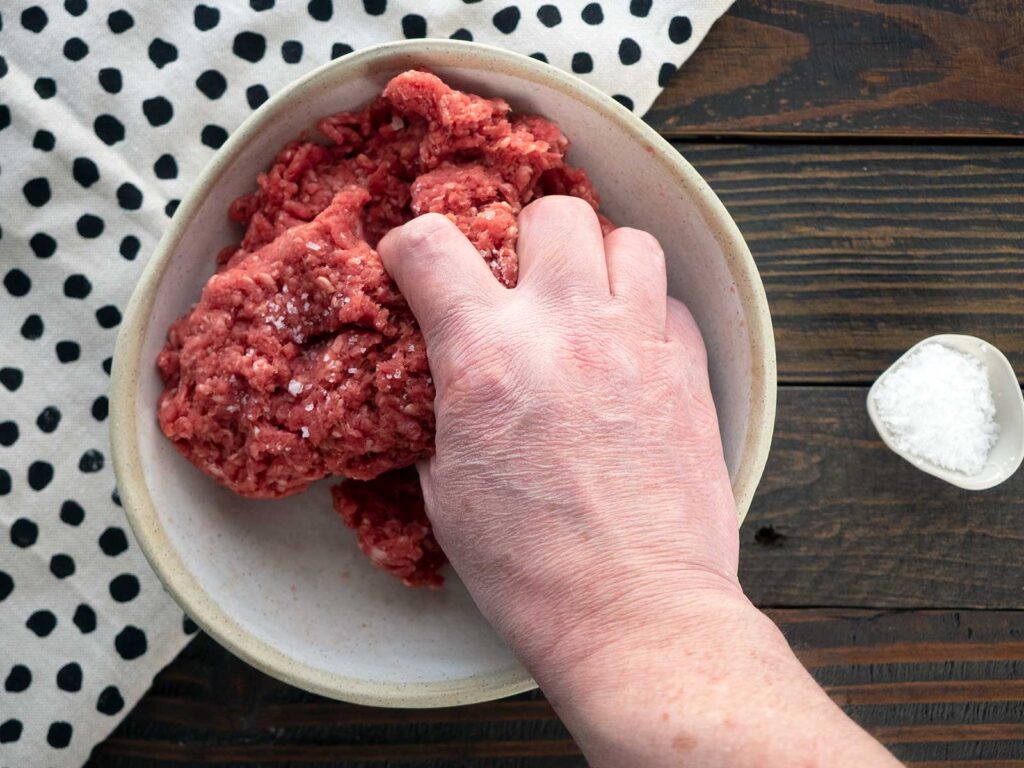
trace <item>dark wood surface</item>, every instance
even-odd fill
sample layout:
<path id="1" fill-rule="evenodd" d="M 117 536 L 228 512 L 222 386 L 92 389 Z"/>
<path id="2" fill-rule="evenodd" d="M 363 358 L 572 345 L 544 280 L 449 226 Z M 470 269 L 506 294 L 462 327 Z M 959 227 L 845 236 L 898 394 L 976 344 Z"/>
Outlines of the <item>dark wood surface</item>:
<path id="1" fill-rule="evenodd" d="M 761 270 L 775 322 L 780 384 L 777 432 L 766 474 L 742 533 L 741 577 L 749 594 L 777 620 L 812 673 L 851 715 L 915 768 L 1024 768 L 1024 474 L 989 492 L 969 494 L 931 479 L 891 455 L 876 438 L 864 410 L 866 387 L 907 346 L 937 331 L 972 333 L 996 342 L 1024 372 L 1024 7 L 1021 0 L 740 0 L 674 78 L 647 117 L 708 179 L 742 228 Z M 92 767 L 133 768 L 152 765 L 563 768 L 586 765 L 540 693 L 469 707 L 428 711 L 372 709 L 332 702 L 290 687 L 256 672 L 201 635 L 156 679 L 152 690 L 92 757 Z"/>

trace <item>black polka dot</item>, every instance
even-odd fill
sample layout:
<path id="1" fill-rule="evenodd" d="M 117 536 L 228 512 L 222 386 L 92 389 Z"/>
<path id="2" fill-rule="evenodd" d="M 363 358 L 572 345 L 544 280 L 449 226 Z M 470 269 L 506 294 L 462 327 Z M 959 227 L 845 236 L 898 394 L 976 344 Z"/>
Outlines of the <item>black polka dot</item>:
<path id="1" fill-rule="evenodd" d="M 51 257 L 55 252 L 57 245 L 56 241 L 52 237 L 45 233 L 36 233 L 30 240 L 30 247 L 37 258 L 45 259 Z"/>
<path id="2" fill-rule="evenodd" d="M 122 505 L 120 497 L 118 490 L 115 485 L 112 491 L 111 495 L 111 499 L 114 504 L 120 507 Z"/>
<path id="3" fill-rule="evenodd" d="M 85 473 L 91 473 L 99 471 L 103 468 L 105 461 L 104 455 L 99 451 L 95 449 L 89 449 L 83 453 L 80 458 L 78 466 L 79 470 Z"/>
<path id="4" fill-rule="evenodd" d="M 10 474 L 7 470 L 0 468 L 0 496 L 8 495 L 12 489 L 12 480 Z"/>
<path id="5" fill-rule="evenodd" d="M 72 274 L 66 278 L 63 288 L 64 295 L 69 298 L 80 299 L 84 299 L 91 293 L 92 287 L 91 283 L 85 275 L 79 274 Z"/>
<path id="6" fill-rule="evenodd" d="M 157 68 L 162 68 L 178 59 L 178 49 L 172 44 L 161 38 L 155 38 L 151 42 L 148 48 L 148 55 L 150 59 Z"/>
<path id="7" fill-rule="evenodd" d="M 102 368 L 107 375 L 110 375 L 111 371 L 112 363 L 112 357 L 108 357 L 102 361 Z"/>
<path id="8" fill-rule="evenodd" d="M 81 38 L 73 37 L 67 40 L 63 47 L 63 53 L 65 57 L 71 61 L 77 62 L 84 58 L 88 55 L 89 51 L 88 45 Z"/>
<path id="9" fill-rule="evenodd" d="M 120 603 L 128 602 L 134 599 L 140 593 L 140 584 L 138 578 L 131 574 L 121 574 L 113 579 L 109 585 L 109 591 L 112 599 Z"/>
<path id="10" fill-rule="evenodd" d="M 11 693 L 19 693 L 24 691 L 30 687 L 32 679 L 31 672 L 28 667 L 20 664 L 15 664 L 10 670 L 4 684 L 4 690 Z"/>
<path id="11" fill-rule="evenodd" d="M 55 349 L 58 360 L 62 363 L 68 363 L 76 361 L 79 359 L 81 352 L 80 346 L 75 342 L 67 340 L 56 343 Z"/>
<path id="12" fill-rule="evenodd" d="M 51 198 L 51 190 L 47 178 L 39 177 L 30 180 L 23 186 L 22 191 L 28 203 L 35 207 L 40 207 L 46 204 Z"/>
<path id="13" fill-rule="evenodd" d="M 94 129 L 96 134 L 103 142 L 109 146 L 121 141 L 125 138 L 125 129 L 123 124 L 114 116 L 107 114 L 103 114 L 96 118 L 94 122 Z"/>
<path id="14" fill-rule="evenodd" d="M 275 4 L 275 0 L 249 0 L 250 7 L 257 12 L 265 11 L 273 8 Z"/>
<path id="15" fill-rule="evenodd" d="M 621 40 L 618 51 L 619 60 L 624 65 L 631 65 L 636 63 L 641 59 L 642 53 L 640 46 L 634 39 L 628 37 Z"/>
<path id="16" fill-rule="evenodd" d="M 105 305 L 96 311 L 96 315 L 97 321 L 101 327 L 107 329 L 115 327 L 121 322 L 122 317 L 120 312 L 116 306 L 112 305 Z"/>
<path id="17" fill-rule="evenodd" d="M 102 552 L 107 556 L 114 557 L 124 552 L 128 547 L 128 542 L 127 537 L 123 529 L 112 526 L 103 531 L 98 540 L 99 546 Z"/>
<path id="18" fill-rule="evenodd" d="M 536 60 L 546 63 L 548 62 L 548 58 L 544 53 L 540 52 L 530 53 L 530 57 Z"/>
<path id="19" fill-rule="evenodd" d="M 181 201 L 178 199 L 172 199 L 165 205 L 164 210 L 165 214 L 168 218 L 172 218 L 178 207 Z"/>
<path id="20" fill-rule="evenodd" d="M 26 548 L 35 544 L 38 538 L 38 527 L 36 523 L 26 518 L 18 518 L 11 526 L 9 532 L 10 540 L 12 544 L 20 548 Z"/>
<path id="21" fill-rule="evenodd" d="M 213 69 L 209 69 L 200 74 L 195 83 L 196 87 L 208 98 L 212 100 L 219 99 L 225 92 L 227 88 L 227 82 L 224 76 L 218 71 Z"/>
<path id="22" fill-rule="evenodd" d="M 157 96 L 143 101 L 142 106 L 143 112 L 149 123 L 155 127 L 167 124 L 173 118 L 173 106 L 167 99 L 161 96 Z"/>
<path id="23" fill-rule="evenodd" d="M 91 407 L 91 415 L 98 421 L 102 421 L 107 418 L 109 410 L 109 403 L 108 399 L 104 394 L 95 399 Z"/>
<path id="24" fill-rule="evenodd" d="M 333 12 L 333 5 L 332 0 L 310 0 L 307 6 L 308 13 L 314 20 L 324 22 L 328 21 L 332 18 Z"/>
<path id="25" fill-rule="evenodd" d="M 137 210 L 142 206 L 143 198 L 142 192 L 133 184 L 126 182 L 119 186 L 115 193 L 120 207 L 126 210 Z"/>
<path id="26" fill-rule="evenodd" d="M 646 17 L 650 12 L 652 5 L 652 0 L 631 0 L 629 8 L 632 15 L 639 17 Z"/>
<path id="27" fill-rule="evenodd" d="M 199 4 L 194 8 L 193 18 L 196 28 L 202 31 L 207 31 L 217 26 L 220 19 L 220 11 L 216 8 L 203 4 Z"/>
<path id="28" fill-rule="evenodd" d="M 11 124 L 10 108 L 6 105 L 0 105 L 0 131 L 6 128 Z"/>
<path id="29" fill-rule="evenodd" d="M 31 314 L 26 318 L 21 327 L 20 332 L 23 338 L 30 340 L 35 340 L 42 337 L 44 330 L 44 324 L 40 315 L 36 314 Z M 2 427 L 0 424 L 0 444 L 3 444 Z"/>
<path id="30" fill-rule="evenodd" d="M 87 188 L 99 180 L 100 176 L 99 171 L 96 165 L 90 158 L 80 157 L 74 160 L 72 166 L 72 173 L 74 180 L 83 187 Z"/>
<path id="31" fill-rule="evenodd" d="M 8 71 L 8 66 L 4 57 L 0 55 L 0 78 L 5 77 Z"/>
<path id="32" fill-rule="evenodd" d="M 492 21 L 495 27 L 501 32 L 505 34 L 511 34 L 517 27 L 521 17 L 520 9 L 515 6 L 509 6 L 494 14 Z"/>
<path id="33" fill-rule="evenodd" d="M 555 5 L 546 4 L 537 9 L 537 17 L 543 25 L 550 28 L 556 26 L 562 22 L 562 18 L 559 10 Z"/>
<path id="34" fill-rule="evenodd" d="M 35 134 L 33 140 L 33 147 L 39 150 L 49 152 L 55 147 L 55 136 L 50 131 L 44 130 L 38 130 Z"/>
<path id="35" fill-rule="evenodd" d="M 47 733 L 46 739 L 48 744 L 55 749 L 62 749 L 67 747 L 70 743 L 73 733 L 73 729 L 70 723 L 63 721 L 57 721 L 50 724 Z"/>
<path id="36" fill-rule="evenodd" d="M 363 0 L 364 11 L 369 15 L 374 16 L 381 15 L 385 13 L 387 5 L 387 0 Z"/>
<path id="37" fill-rule="evenodd" d="M 460 28 L 453 32 L 450 36 L 451 39 L 468 41 L 472 41 L 473 39 L 472 33 L 468 30 L 464 28 Z"/>
<path id="38" fill-rule="evenodd" d="M 633 101 L 627 96 L 620 94 L 616 94 L 612 96 L 613 99 L 631 111 L 633 109 L 634 105 Z"/>
<path id="39" fill-rule="evenodd" d="M 51 98 L 56 94 L 57 90 L 56 82 L 52 78 L 46 77 L 39 77 L 34 83 L 34 89 L 39 97 L 43 99 L 47 99 Z"/>
<path id="40" fill-rule="evenodd" d="M 101 86 L 106 92 L 113 94 L 119 93 L 122 90 L 123 84 L 122 74 L 119 69 L 109 67 L 100 69 L 98 75 L 98 79 Z"/>
<path id="41" fill-rule="evenodd" d="M 182 625 L 183 633 L 187 635 L 193 635 L 198 631 L 198 627 L 194 621 L 189 616 L 184 615 Z"/>
<path id="42" fill-rule="evenodd" d="M 593 69 L 593 61 L 589 53 L 583 52 L 578 52 L 573 55 L 571 62 L 571 68 L 574 73 L 581 74 L 590 73 Z"/>
<path id="43" fill-rule="evenodd" d="M 45 609 L 36 611 L 30 616 L 26 622 L 26 627 L 39 637 L 45 637 L 49 635 L 57 625 L 57 620 L 55 615 L 50 611 Z"/>
<path id="44" fill-rule="evenodd" d="M 87 9 L 87 0 L 64 0 L 64 8 L 69 14 L 76 17 L 82 15 Z"/>
<path id="45" fill-rule="evenodd" d="M 401 23 L 404 37 L 408 39 L 412 39 L 425 38 L 427 33 L 427 21 L 423 16 L 416 14 L 408 14 L 402 17 Z"/>
<path id="46" fill-rule="evenodd" d="M 594 2 L 587 5 L 581 10 L 581 17 L 585 23 L 592 25 L 597 25 L 602 23 L 604 19 L 603 11 L 599 3 Z"/>
<path id="47" fill-rule="evenodd" d="M 688 17 L 684 16 L 676 16 L 671 19 L 669 26 L 669 39 L 675 44 L 682 44 L 689 40 L 692 35 L 692 25 Z"/>
<path id="48" fill-rule="evenodd" d="M 125 703 L 121 694 L 117 687 L 111 685 L 103 689 L 97 700 L 96 709 L 102 714 L 110 716 L 118 714 L 124 707 Z"/>
<path id="49" fill-rule="evenodd" d="M 676 73 L 677 68 L 674 64 L 666 62 L 667 63 L 663 63 L 659 71 L 658 80 L 658 85 L 663 88 L 667 86 L 671 80 L 672 76 Z"/>
<path id="50" fill-rule="evenodd" d="M 50 562 L 50 571 L 57 579 L 64 579 L 74 574 L 75 570 L 75 563 L 72 557 L 66 554 L 60 553 L 52 556 Z"/>
<path id="51" fill-rule="evenodd" d="M 0 724 L 0 743 L 12 743 L 18 741 L 21 735 L 23 727 L 21 721 L 11 718 Z"/>
<path id="52" fill-rule="evenodd" d="M 20 369 L 11 367 L 4 367 L 0 369 L 0 383 L 11 392 L 16 391 L 21 385 L 23 381 L 23 373 Z"/>
<path id="53" fill-rule="evenodd" d="M 246 93 L 247 102 L 252 109 L 256 109 L 269 99 L 269 95 L 266 88 L 260 84 L 256 84 L 247 88 Z"/>
<path id="54" fill-rule="evenodd" d="M 12 296 L 19 297 L 26 295 L 31 290 L 31 281 L 27 274 L 19 269 L 15 268 L 10 270 L 6 273 L 3 281 L 6 289 Z"/>
<path id="55" fill-rule="evenodd" d="M 56 677 L 56 684 L 59 689 L 69 692 L 76 692 L 80 690 L 82 686 L 82 670 L 79 664 L 72 662 L 65 665 L 58 670 Z"/>
<path id="56" fill-rule="evenodd" d="M 16 422 L 8 420 L 0 423 L 0 446 L 8 447 L 17 442 L 19 435 L 19 429 Z"/>
<path id="57" fill-rule="evenodd" d="M 154 174 L 161 179 L 173 179 L 177 177 L 178 173 L 178 169 L 175 158 L 169 154 L 162 154 L 154 164 Z"/>
<path id="58" fill-rule="evenodd" d="M 281 52 L 282 58 L 285 62 L 291 64 L 298 63 L 302 60 L 303 48 L 302 43 L 297 40 L 286 40 L 281 47 Z"/>
<path id="59" fill-rule="evenodd" d="M 39 33 L 44 29 L 48 22 L 48 17 L 44 10 L 38 6 L 31 6 L 23 11 L 21 15 L 21 23 L 24 28 L 34 33 Z"/>
<path id="60" fill-rule="evenodd" d="M 70 526 L 79 526 L 83 521 L 85 516 L 85 512 L 81 505 L 73 500 L 65 500 L 62 505 L 60 511 L 60 517 L 61 521 Z"/>
<path id="61" fill-rule="evenodd" d="M 73 622 L 82 634 L 88 634 L 94 631 L 97 625 L 97 618 L 94 610 L 89 606 L 83 603 L 78 605 L 73 616 Z"/>
<path id="62" fill-rule="evenodd" d="M 333 60 L 352 52 L 353 50 L 351 45 L 343 43 L 333 43 L 331 51 L 331 59 Z"/>
<path id="63" fill-rule="evenodd" d="M 100 218 L 92 214 L 84 214 L 76 221 L 76 229 L 82 238 L 93 239 L 99 237 L 103 233 L 105 226 L 104 221 Z"/>
<path id="64" fill-rule="evenodd" d="M 201 140 L 203 144 L 214 149 L 221 147 L 228 137 L 227 131 L 223 128 L 213 124 L 204 126 L 201 133 Z"/>
<path id="65" fill-rule="evenodd" d="M 36 491 L 41 491 L 47 487 L 52 480 L 54 475 L 54 469 L 53 465 L 45 461 L 40 460 L 30 463 L 27 473 L 27 480 L 30 488 Z"/>
<path id="66" fill-rule="evenodd" d="M 147 639 L 145 633 L 137 627 L 128 624 L 115 638 L 115 648 L 120 656 L 126 660 L 132 660 L 144 654 L 147 649 Z"/>
<path id="67" fill-rule="evenodd" d="M 262 59 L 265 53 L 266 47 L 266 40 L 264 36 L 260 34 L 248 31 L 244 31 L 235 36 L 232 48 L 233 52 L 236 56 L 252 63 L 256 63 Z"/>
<path id="68" fill-rule="evenodd" d="M 6 599 L 13 591 L 15 585 L 12 577 L 7 573 L 1 570 L 0 571 L 0 602 Z"/>
<path id="69" fill-rule="evenodd" d="M 55 406 L 48 406 L 41 411 L 36 420 L 37 427 L 44 433 L 53 433 L 57 428 L 62 416 L 60 410 Z"/>
<path id="70" fill-rule="evenodd" d="M 134 20 L 130 13 L 123 9 L 111 12 L 108 16 L 107 20 L 108 26 L 113 33 L 120 34 L 131 28 L 134 24 Z"/>
<path id="71" fill-rule="evenodd" d="M 119 246 L 119 252 L 122 257 L 130 261 L 136 258 L 140 249 L 140 241 L 135 237 L 130 235 L 123 238 Z"/>

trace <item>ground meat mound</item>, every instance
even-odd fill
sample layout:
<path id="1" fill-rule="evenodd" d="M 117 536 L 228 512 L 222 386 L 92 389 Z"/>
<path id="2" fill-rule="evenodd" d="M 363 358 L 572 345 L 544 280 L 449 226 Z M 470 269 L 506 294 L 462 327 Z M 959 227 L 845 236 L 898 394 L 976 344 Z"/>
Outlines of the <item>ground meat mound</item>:
<path id="1" fill-rule="evenodd" d="M 598 206 L 597 197 L 585 173 L 564 163 L 568 142 L 556 125 L 537 116 L 512 116 L 507 103 L 453 90 L 432 74 L 412 70 L 394 78 L 379 97 L 362 111 L 336 114 L 318 122 L 318 139 L 299 138 L 282 149 L 269 170 L 258 177 L 256 191 L 233 202 L 227 215 L 245 228 L 240 244 L 221 250 L 216 274 L 208 281 L 195 307 L 173 324 L 157 363 L 165 385 L 159 404 L 159 426 L 188 460 L 219 483 L 248 498 L 278 498 L 300 492 L 312 482 L 332 475 L 352 479 L 332 491 L 336 508 L 372 562 L 411 585 L 440 585 L 444 555 L 433 538 L 414 472 L 394 473 L 433 452 L 433 389 L 422 336 L 401 294 L 385 271 L 373 246 L 392 228 L 428 211 L 447 215 L 473 243 L 500 282 L 513 288 L 518 276 L 516 216 L 527 202 L 545 194 L 572 194 Z"/>

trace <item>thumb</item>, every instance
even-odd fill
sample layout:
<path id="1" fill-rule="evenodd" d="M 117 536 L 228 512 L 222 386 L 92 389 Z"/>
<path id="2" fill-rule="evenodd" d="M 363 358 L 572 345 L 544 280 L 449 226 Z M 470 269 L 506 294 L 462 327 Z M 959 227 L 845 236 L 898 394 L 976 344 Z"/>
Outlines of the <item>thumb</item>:
<path id="1" fill-rule="evenodd" d="M 429 344 L 445 336 L 458 320 L 479 306 L 486 306 L 500 297 L 504 289 L 495 278 L 476 249 L 455 225 L 442 214 L 428 213 L 392 230 L 376 246 L 385 268 L 403 293 Z"/>

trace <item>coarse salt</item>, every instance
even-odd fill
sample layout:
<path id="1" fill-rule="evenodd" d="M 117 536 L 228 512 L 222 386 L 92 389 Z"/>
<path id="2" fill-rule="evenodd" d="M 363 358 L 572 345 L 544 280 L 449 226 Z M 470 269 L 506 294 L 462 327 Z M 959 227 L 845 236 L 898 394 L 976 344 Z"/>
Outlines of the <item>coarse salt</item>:
<path id="1" fill-rule="evenodd" d="M 289 380 L 288 387 L 287 387 L 290 394 L 294 396 L 298 396 L 303 390 L 303 386 L 301 382 L 295 379 Z"/>
<path id="2" fill-rule="evenodd" d="M 919 347 L 879 381 L 872 394 L 877 413 L 898 449 L 942 468 L 972 476 L 981 472 L 999 435 L 999 426 L 995 419 L 996 411 L 986 369 L 975 356 L 957 351 L 935 342 L 930 342 Z"/>

